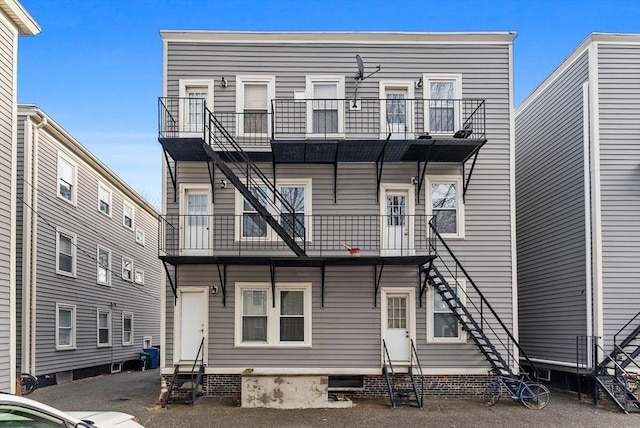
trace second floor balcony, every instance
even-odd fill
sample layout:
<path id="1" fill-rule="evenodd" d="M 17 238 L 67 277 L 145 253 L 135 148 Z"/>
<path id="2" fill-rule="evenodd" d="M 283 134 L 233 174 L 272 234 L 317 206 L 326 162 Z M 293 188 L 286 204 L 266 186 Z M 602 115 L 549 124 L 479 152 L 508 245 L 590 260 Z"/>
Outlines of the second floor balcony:
<path id="1" fill-rule="evenodd" d="M 297 213 L 293 214 L 281 214 L 276 218 L 297 242 L 302 246 L 309 257 L 342 258 L 353 260 L 357 258 L 406 257 L 428 255 L 432 241 L 429 232 L 429 221 L 434 217 L 430 215 L 407 215 L 400 213 L 385 215 L 307 215 Z M 186 263 L 198 259 L 205 261 L 216 258 L 252 258 L 295 257 L 287 246 L 269 227 L 262 217 L 255 214 L 238 215 L 165 215 L 159 217 L 159 256 L 163 259 L 169 259 L 180 265 L 179 259 Z"/>
<path id="2" fill-rule="evenodd" d="M 245 148 L 256 147 L 268 147 L 273 141 L 328 140 L 406 140 L 429 139 L 445 140 L 462 139 L 485 139 L 485 100 L 475 99 L 273 99 L 267 107 L 262 109 L 246 109 L 240 112 L 213 108 L 207 105 L 204 98 L 159 98 L 159 138 L 164 139 L 208 137 L 223 139 L 227 137 L 220 133 L 226 132 Z M 220 126 L 212 126 L 207 119 L 211 112 Z"/>

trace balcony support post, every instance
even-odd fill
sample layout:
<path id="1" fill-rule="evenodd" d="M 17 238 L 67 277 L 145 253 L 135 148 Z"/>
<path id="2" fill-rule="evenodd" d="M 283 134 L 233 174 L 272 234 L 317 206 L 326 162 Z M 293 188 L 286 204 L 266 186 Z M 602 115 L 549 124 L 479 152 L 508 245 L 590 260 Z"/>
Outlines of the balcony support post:
<path id="1" fill-rule="evenodd" d="M 377 307 L 377 297 L 380 286 L 381 278 L 384 266 L 384 262 L 382 262 L 378 265 L 374 265 L 374 308 Z M 379 272 L 378 270 L 378 266 L 380 266 Z"/>
<path id="2" fill-rule="evenodd" d="M 273 264 L 273 260 L 271 260 L 270 267 L 270 274 L 272 293 L 272 305 L 274 308 L 276 307 L 275 302 L 275 265 Z"/>
<path id="3" fill-rule="evenodd" d="M 385 154 L 387 146 L 392 134 L 389 133 L 385 142 L 376 160 L 376 202 L 379 202 L 379 197 L 382 174 L 384 163 Z"/>
<path id="4" fill-rule="evenodd" d="M 170 175 L 171 181 L 173 185 L 174 195 L 174 202 L 178 201 L 177 200 L 177 174 L 174 175 L 173 171 L 172 171 L 170 163 L 168 154 L 165 148 L 163 146 L 163 150 L 165 159 L 167 165 L 167 169 Z M 174 166 L 176 169 L 176 173 L 177 171 L 177 161 L 174 161 Z"/>
<path id="5" fill-rule="evenodd" d="M 333 184 L 334 200 L 334 204 L 338 203 L 337 202 L 337 179 L 338 163 L 338 159 L 339 145 L 337 145 L 334 159 L 333 168 Z"/>
<path id="6" fill-rule="evenodd" d="M 476 153 L 472 154 L 473 158 L 472 164 L 468 175 L 465 181 L 464 179 L 465 165 L 466 162 L 462 162 L 461 166 L 462 168 L 462 174 L 464 182 L 463 189 L 463 202 L 466 202 L 466 198 L 465 200 L 467 189 L 476 163 L 480 148 L 479 146 L 475 151 L 475 152 Z"/>
<path id="7" fill-rule="evenodd" d="M 220 267 L 220 263 L 215 264 L 217 265 L 218 274 L 221 286 L 222 294 L 222 301 L 223 307 L 226 307 L 226 287 L 227 269 L 227 265 L 223 263 L 223 270 L 221 271 Z"/>
<path id="8" fill-rule="evenodd" d="M 215 167 L 213 163 L 214 162 L 207 161 L 207 164 L 208 170 L 211 186 L 212 195 L 212 199 L 211 204 L 212 202 L 212 205 L 215 200 Z"/>
<path id="9" fill-rule="evenodd" d="M 163 260 L 162 262 L 169 282 L 174 295 L 174 307 L 177 303 L 177 266 L 174 265 L 174 269 L 175 285 L 174 283 L 168 269 L 167 263 Z"/>
<path id="10" fill-rule="evenodd" d="M 325 263 L 324 263 L 320 266 L 321 272 L 321 307 L 324 308 L 324 300 L 325 280 Z"/>
<path id="11" fill-rule="evenodd" d="M 423 297 L 427 288 L 429 271 L 431 271 L 431 267 L 433 263 L 433 260 L 430 260 L 426 268 L 424 265 L 418 266 L 418 275 L 419 297 L 419 307 L 422 307 Z M 422 279 L 422 273 L 424 273 L 424 279 Z"/>

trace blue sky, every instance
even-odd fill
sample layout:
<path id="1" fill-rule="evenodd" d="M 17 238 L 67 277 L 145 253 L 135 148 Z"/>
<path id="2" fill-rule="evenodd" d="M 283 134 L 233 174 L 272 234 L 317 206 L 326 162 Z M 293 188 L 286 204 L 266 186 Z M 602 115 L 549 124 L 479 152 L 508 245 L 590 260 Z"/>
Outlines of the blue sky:
<path id="1" fill-rule="evenodd" d="M 157 137 L 157 98 L 162 92 L 162 46 L 159 34 L 160 29 L 214 30 L 332 31 L 415 31 L 420 32 L 515 31 L 518 35 L 514 43 L 514 74 L 516 107 L 565 58 L 592 32 L 640 33 L 640 0 L 537 0 L 487 0 L 481 1 L 433 0 L 163 0 L 19 0 L 43 29 L 38 36 L 21 38 L 19 44 L 18 102 L 37 105 L 150 202 L 159 207 L 161 198 L 161 152 Z"/>

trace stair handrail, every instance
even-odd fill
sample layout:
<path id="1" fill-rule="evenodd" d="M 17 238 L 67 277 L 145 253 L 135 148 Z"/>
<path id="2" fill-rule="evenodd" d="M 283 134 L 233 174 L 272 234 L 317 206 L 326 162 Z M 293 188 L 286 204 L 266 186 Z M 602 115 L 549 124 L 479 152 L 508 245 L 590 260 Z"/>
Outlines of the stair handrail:
<path id="1" fill-rule="evenodd" d="M 418 397 L 416 392 L 416 398 L 418 399 L 419 403 L 418 403 L 421 408 L 423 407 L 423 403 L 424 397 L 423 398 L 424 390 L 424 374 L 420 363 L 415 345 L 413 339 L 410 339 L 411 349 L 411 373 L 415 364 L 413 364 L 415 358 L 415 362 L 420 375 L 420 396 Z"/>
<path id="2" fill-rule="evenodd" d="M 614 350 L 617 345 L 617 336 L 627 327 L 640 316 L 640 311 L 631 319 L 621 328 L 613 336 Z"/>
<path id="3" fill-rule="evenodd" d="M 629 361 L 629 364 L 632 364 L 640 370 L 640 364 L 637 363 L 633 357 L 626 352 L 623 348 L 616 345 L 616 349 L 618 350 L 618 354 L 622 354 L 626 357 L 625 361 Z M 623 366 L 620 364 L 621 367 L 627 367 L 625 366 L 627 365 Z"/>
<path id="4" fill-rule="evenodd" d="M 204 350 L 203 350 L 205 338 L 203 337 L 200 344 L 198 351 L 191 370 L 192 376 L 195 369 L 196 365 L 198 361 L 201 361 L 201 366 L 204 362 L 203 358 L 202 360 L 199 359 L 201 350 L 204 358 Z"/>
<path id="5" fill-rule="evenodd" d="M 291 204 L 286 200 L 267 176 L 255 164 L 248 156 L 235 139 L 221 123 L 213 113 L 204 105 L 205 118 L 209 119 L 204 122 L 208 124 L 208 139 L 204 136 L 208 145 L 213 149 L 211 139 L 215 142 L 218 147 L 223 148 L 225 143 L 219 140 L 212 131 L 211 123 L 215 127 L 226 140 L 226 142 L 236 151 L 223 150 L 237 163 L 243 162 L 248 169 L 244 175 L 247 180 L 247 184 L 254 189 L 260 192 L 266 201 L 278 212 L 282 213 L 283 206 L 288 211 L 286 214 L 292 214 L 293 223 L 288 225 L 292 233 L 294 239 L 299 237 L 302 241 L 304 246 L 306 246 L 306 228 L 304 224 L 297 221 L 295 214 L 299 214 Z M 272 204 L 270 197 L 263 192 L 260 186 L 261 183 L 267 187 L 273 196 L 274 200 Z M 296 233 L 296 226 L 300 226 L 303 229 L 301 234 Z M 275 198 L 282 204 L 282 208 L 275 205 Z M 256 181 L 252 176 L 254 173 L 261 181 Z M 253 205 L 252 200 L 248 201 Z"/>
<path id="6" fill-rule="evenodd" d="M 466 270 L 462 265 L 446 242 L 437 230 L 433 222 L 437 218 L 435 217 L 429 220 L 429 226 L 432 233 L 437 237 L 439 242 L 444 246 L 448 253 L 455 263 L 457 267 L 463 274 L 481 299 L 481 303 L 485 305 L 493 315 L 509 338 L 518 349 L 520 356 L 524 358 L 528 365 L 533 370 L 536 380 L 540 376 L 539 372 L 533 363 L 529 358 L 526 353 L 504 323 Z M 436 251 L 436 255 L 441 259 Z M 482 315 L 481 319 L 485 319 Z M 489 327 L 493 330 L 493 329 L 489 324 Z"/>
<path id="7" fill-rule="evenodd" d="M 629 389 L 626 381 L 621 381 L 621 378 L 626 378 L 630 377 L 629 373 L 614 359 L 609 359 L 616 367 L 615 371 L 616 373 L 612 376 L 616 383 L 624 389 L 626 395 L 632 394 L 632 391 Z M 605 387 L 607 393 L 618 405 L 626 414 L 628 411 L 623 404 L 619 402 L 617 398 Z M 604 348 L 601 345 L 596 343 L 596 347 L 605 352 Z M 598 378 L 598 374 L 597 372 L 593 374 L 595 378 Z M 640 404 L 640 399 L 633 398 Z M 601 368 L 605 369 L 607 367 L 597 366 Z M 602 382 L 600 386 L 604 386 Z"/>
<path id="8" fill-rule="evenodd" d="M 388 385 L 388 389 L 390 394 L 390 399 L 394 408 L 395 406 L 395 390 L 396 390 L 394 381 L 389 382 L 389 373 L 386 369 L 387 363 L 388 360 L 388 365 L 391 372 L 391 376 L 394 377 L 395 373 L 388 350 L 385 339 L 382 339 L 383 351 L 385 355 L 383 363 L 383 367 L 385 370 L 385 377 Z"/>

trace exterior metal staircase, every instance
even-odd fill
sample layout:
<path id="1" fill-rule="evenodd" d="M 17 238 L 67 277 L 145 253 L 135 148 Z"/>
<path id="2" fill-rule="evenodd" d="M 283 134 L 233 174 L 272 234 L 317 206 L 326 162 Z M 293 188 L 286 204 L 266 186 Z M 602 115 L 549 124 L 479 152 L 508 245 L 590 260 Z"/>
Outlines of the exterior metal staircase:
<path id="1" fill-rule="evenodd" d="M 533 372 L 532 377 L 539 378 L 538 371 L 492 306 L 459 261 L 437 230 L 434 218 L 429 223 L 430 231 L 432 238 L 430 242 L 431 250 L 437 257 L 422 269 L 425 274 L 425 283 L 431 286 L 454 315 L 462 329 L 467 333 L 467 337 L 473 342 L 491 366 L 494 373 L 501 375 L 515 377 L 518 371 L 520 359 L 524 359 Z M 438 245 L 444 246 L 444 251 L 438 252 Z M 463 278 L 467 287 L 463 287 L 459 277 Z M 444 274 L 435 266 L 436 262 L 440 265 Z"/>
<path id="2" fill-rule="evenodd" d="M 411 340 L 411 352 L 410 363 L 408 367 L 394 367 L 389 355 L 388 349 L 385 341 L 383 338 L 384 365 L 382 370 L 385 378 L 392 407 L 396 408 L 397 404 L 404 403 L 408 404 L 415 403 L 419 408 L 423 408 L 424 400 L 424 377 L 413 340 Z"/>
<path id="3" fill-rule="evenodd" d="M 163 402 L 162 407 L 166 407 L 169 402 L 180 403 L 185 403 L 193 406 L 199 394 L 200 387 L 201 389 L 204 372 L 203 356 L 204 338 L 203 338 L 200 345 L 197 356 L 193 363 L 185 368 L 179 364 L 175 366 L 173 376 L 168 390 L 166 399 Z"/>
<path id="4" fill-rule="evenodd" d="M 614 350 L 607 355 L 596 367 L 593 373 L 596 389 L 594 397 L 598 396 L 598 389 L 602 390 L 618 407 L 626 413 L 640 413 L 640 366 L 637 361 L 640 354 L 640 323 L 635 327 L 621 343 L 617 345 L 617 336 L 627 329 L 630 325 L 640 317 L 640 311 L 614 335 Z M 598 349 L 604 350 L 598 345 Z"/>
<path id="5" fill-rule="evenodd" d="M 204 147 L 207 154 L 228 180 L 232 183 L 259 214 L 297 256 L 306 256 L 304 248 L 306 243 L 304 224 L 296 220 L 295 209 L 276 187 L 257 166 L 228 131 L 210 110 L 204 105 L 205 124 L 204 129 Z M 223 158 L 223 155 L 240 167 L 244 168 L 243 181 L 238 177 Z M 292 215 L 280 216 L 279 221 L 273 213 L 286 213 Z M 296 232 L 302 229 L 302 233 Z"/>

